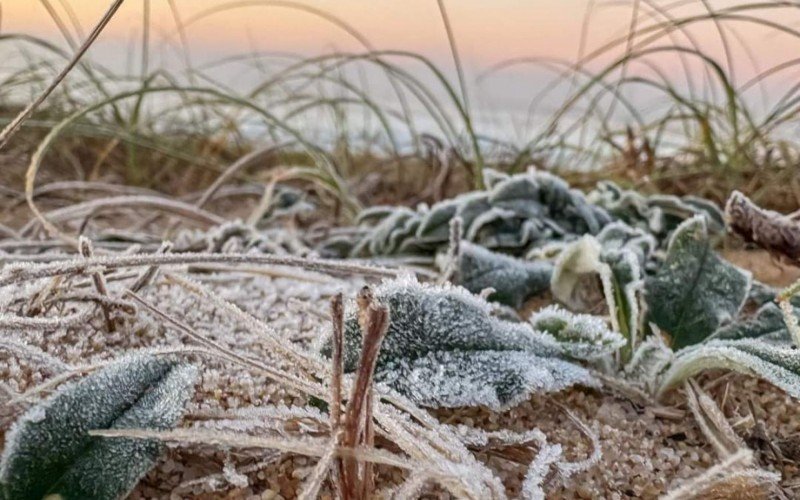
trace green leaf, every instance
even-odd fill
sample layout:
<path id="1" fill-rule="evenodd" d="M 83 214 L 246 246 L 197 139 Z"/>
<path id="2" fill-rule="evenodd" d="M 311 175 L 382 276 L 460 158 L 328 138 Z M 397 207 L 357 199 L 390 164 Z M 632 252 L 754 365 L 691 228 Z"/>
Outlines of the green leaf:
<path id="1" fill-rule="evenodd" d="M 570 350 L 549 333 L 535 330 L 530 324 L 505 321 L 491 315 L 492 308 L 487 302 L 458 287 L 423 285 L 408 277 L 384 283 L 375 290 L 375 298 L 390 308 L 390 323 L 376 363 L 375 381 L 389 386 L 422 405 L 429 406 L 458 406 L 482 404 L 496 409 L 520 401 L 532 391 L 549 392 L 574 384 L 594 385 L 594 379 L 585 369 L 566 360 Z M 361 334 L 354 307 L 349 306 L 345 326 L 344 365 L 347 372 L 356 370 L 361 348 Z M 330 343 L 323 348 L 323 354 L 330 356 Z"/>
<path id="2" fill-rule="evenodd" d="M 487 288 L 492 288 L 496 291 L 488 299 L 519 309 L 527 299 L 549 289 L 553 265 L 547 262 L 531 262 L 492 252 L 484 248 L 462 240 L 459 247 L 457 283 L 473 293 L 478 293 Z"/>
<path id="3" fill-rule="evenodd" d="M 780 340 L 791 342 L 791 337 L 780 308 L 774 303 L 765 303 L 752 317 L 725 326 L 716 331 L 711 337 L 716 340 L 734 340 L 746 338 L 760 338 L 763 340 Z"/>
<path id="4" fill-rule="evenodd" d="M 48 495 L 58 495 L 64 499 L 115 499 L 125 496 L 154 464 L 162 451 L 162 445 L 156 441 L 121 438 L 96 438 L 88 434 L 89 430 L 115 428 L 140 428 L 169 429 L 182 417 L 184 405 L 191 396 L 197 368 L 161 358 L 136 356 L 128 357 L 59 390 L 51 397 L 26 412 L 12 427 L 6 437 L 6 444 L 0 464 L 0 482 L 4 487 L 7 499 L 39 499 Z"/>
<path id="5" fill-rule="evenodd" d="M 597 386 L 596 382 L 586 370 L 564 360 L 543 358 L 526 352 L 512 351 L 480 351 L 476 352 L 446 351 L 437 351 L 413 360 L 401 360 L 381 372 L 380 382 L 393 388 L 421 406 L 446 407 L 446 408 L 483 405 L 498 410 L 510 407 L 523 401 L 531 394 L 558 391 L 579 383 L 588 386 Z"/>
<path id="6" fill-rule="evenodd" d="M 663 377 L 659 391 L 659 396 L 691 377 L 705 370 L 719 368 L 728 369 L 761 377 L 785 391 L 792 397 L 800 399 L 800 351 L 788 342 L 770 342 L 760 339 L 745 338 L 738 340 L 712 340 L 686 349 L 680 352 L 670 368 Z"/>
<path id="7" fill-rule="evenodd" d="M 620 333 L 610 330 L 601 317 L 584 314 L 573 314 L 555 305 L 551 305 L 542 309 L 531 315 L 529 322 L 535 330 L 548 333 L 554 337 L 562 348 L 564 356 L 586 360 L 595 360 L 611 354 L 626 344 L 626 340 Z"/>
<path id="8" fill-rule="evenodd" d="M 647 260 L 654 244 L 651 237 L 620 223 L 609 224 L 597 237 L 587 235 L 564 248 L 556 261 L 551 286 L 554 296 L 561 302 L 574 309 L 591 310 L 599 299 L 605 300 L 611 319 L 612 328 L 627 340 L 622 352 L 623 360 L 627 360 L 639 339 L 640 309 L 640 298 L 643 279 L 643 262 Z"/>
<path id="9" fill-rule="evenodd" d="M 709 241 L 705 217 L 697 216 L 681 224 L 675 232 L 670 242 L 666 260 L 654 276 L 646 280 L 646 297 L 649 313 L 649 320 L 670 335 L 672 348 L 677 350 L 704 340 L 725 323 L 734 320 L 747 297 L 751 283 L 751 274 L 719 258 L 713 250 Z"/>

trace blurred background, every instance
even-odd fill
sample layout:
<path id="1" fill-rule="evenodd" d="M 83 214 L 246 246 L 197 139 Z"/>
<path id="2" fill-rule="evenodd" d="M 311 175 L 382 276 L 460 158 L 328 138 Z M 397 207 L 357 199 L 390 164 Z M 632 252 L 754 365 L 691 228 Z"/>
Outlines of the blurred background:
<path id="1" fill-rule="evenodd" d="M 262 183 L 275 178 L 300 184 L 351 214 L 359 207 L 380 202 L 413 204 L 479 187 L 486 166 L 515 172 L 532 166 L 557 171 L 581 187 L 606 177 L 644 191 L 691 193 L 722 201 L 734 185 L 770 207 L 789 211 L 800 207 L 797 138 L 800 8 L 796 3 L 694 0 L 598 1 L 591 0 L 537 1 L 531 0 L 287 1 L 138 0 L 125 2 L 84 58 L 4 152 L 3 186 L 18 194 L 33 151 L 53 126 L 63 124 L 39 173 L 42 179 L 108 180 L 182 194 L 210 184 L 235 159 L 267 147 L 271 152 L 236 174 L 244 181 Z M 50 82 L 112 3 L 104 0 L 7 0 L 0 2 L 0 108 L 6 122 Z M 427 182 L 447 173 L 442 192 L 418 195 Z"/>

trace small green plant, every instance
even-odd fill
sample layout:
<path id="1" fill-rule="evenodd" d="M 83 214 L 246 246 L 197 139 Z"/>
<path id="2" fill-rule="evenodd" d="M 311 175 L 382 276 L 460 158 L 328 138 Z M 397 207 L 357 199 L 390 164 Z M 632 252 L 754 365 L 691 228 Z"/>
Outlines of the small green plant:
<path id="1" fill-rule="evenodd" d="M 609 331 L 602 320 L 553 308 L 532 316 L 529 323 L 515 323 L 492 317 L 490 304 L 461 288 L 420 284 L 409 277 L 387 282 L 375 290 L 376 299 L 390 308 L 390 323 L 375 366 L 375 381 L 390 387 L 422 406 L 445 407 L 483 405 L 496 409 L 512 406 L 533 393 L 553 392 L 576 384 L 593 386 L 598 383 L 587 370 L 574 363 L 570 359 L 594 359 L 611 353 L 625 342 L 619 334 Z M 355 371 L 360 353 L 361 329 L 355 312 L 352 307 L 345 322 L 344 353 L 344 371 Z M 322 351 L 330 355 L 330 346 Z"/>
<path id="2" fill-rule="evenodd" d="M 319 252 L 331 256 L 433 255 L 449 242 L 449 224 L 456 216 L 462 220 L 464 238 L 481 246 L 520 255 L 529 250 L 554 241 L 567 241 L 583 234 L 595 234 L 613 220 L 602 207 L 588 203 L 584 194 L 570 187 L 563 179 L 545 172 L 533 172 L 508 177 L 492 172 L 488 190 L 470 192 L 436 204 L 430 208 L 423 206 L 416 210 L 403 207 L 379 207 L 365 210 L 358 219 L 358 232 L 353 236 L 337 236 L 320 243 Z"/>
<path id="3" fill-rule="evenodd" d="M 6 444 L 0 465 L 0 483 L 5 499 L 41 498 L 86 499 L 114 499 L 123 497 L 132 489 L 141 477 L 151 469 L 163 450 L 163 445 L 155 440 L 91 437 L 88 431 L 102 429 L 148 428 L 162 430 L 172 428 L 182 416 L 185 404 L 191 396 L 196 377 L 196 367 L 161 358 L 137 356 L 124 358 L 77 382 L 63 387 L 48 399 L 27 411 L 14 425 L 6 436 Z"/>
<path id="4" fill-rule="evenodd" d="M 673 349 L 677 350 L 702 341 L 724 324 L 735 320 L 747 297 L 751 286 L 750 274 L 722 260 L 711 248 L 705 218 L 697 217 L 685 222 L 676 230 L 670 242 L 666 260 L 654 275 L 647 280 L 646 289 L 649 311 L 648 320 L 656 325 L 669 335 Z"/>

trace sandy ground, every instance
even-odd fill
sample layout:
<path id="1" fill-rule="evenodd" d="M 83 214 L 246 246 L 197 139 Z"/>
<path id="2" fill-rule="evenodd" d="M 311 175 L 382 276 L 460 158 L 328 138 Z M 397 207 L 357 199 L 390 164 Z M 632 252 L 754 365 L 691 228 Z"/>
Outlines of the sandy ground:
<path id="1" fill-rule="evenodd" d="M 549 498 L 655 498 L 689 478 L 694 477 L 719 461 L 684 405 L 680 389 L 671 396 L 676 417 L 664 418 L 651 407 L 640 407 L 612 392 L 576 388 L 550 396 L 537 396 L 501 414 L 478 408 L 433 411 L 440 422 L 466 425 L 492 431 L 541 429 L 551 441 L 564 445 L 568 458 L 578 460 L 591 454 L 591 444 L 567 416 L 564 407 L 598 434 L 602 449 L 602 460 L 589 470 L 565 480 L 556 479 L 547 484 Z M 227 451 L 214 447 L 172 447 L 161 462 L 137 487 L 130 498 L 284 499 L 295 498 L 317 460 L 266 451 Z M 756 449 L 761 467 L 783 473 L 783 487 L 791 494 L 800 473 L 793 459 L 800 459 L 800 441 L 794 439 L 799 434 L 798 403 L 768 384 L 746 376 L 710 372 L 700 379 L 741 435 Z M 210 289 L 265 321 L 288 341 L 309 345 L 329 328 L 326 314 L 329 296 L 340 289 L 354 295 L 362 282 L 330 280 L 323 284 L 238 274 L 236 280 L 197 276 Z M 187 338 L 141 314 L 133 322 L 124 324 L 114 335 L 100 334 L 102 318 L 82 329 L 30 336 L 29 343 L 70 364 L 105 359 L 125 349 L 189 345 Z M 213 362 L 205 362 L 201 382 L 183 425 L 194 425 L 210 412 L 282 402 L 288 405 L 306 406 L 306 398 L 287 391 L 262 376 Z M 149 290 L 144 296 L 216 339 L 268 361 L 273 358 L 257 333 L 198 303 L 194 297 L 163 283 Z M 536 450 L 516 449 L 508 450 L 478 450 L 476 455 L 501 477 L 510 497 L 517 497 L 527 464 Z M 0 361 L 0 380 L 9 381 L 9 389 L 21 393 L 52 376 L 45 369 L 12 356 Z M 793 280 L 798 271 L 781 266 L 762 254 L 728 253 L 728 259 L 752 269 L 758 278 L 781 286 Z M 782 462 L 766 450 L 765 439 L 753 439 L 750 404 L 766 428 L 768 440 L 783 450 Z M 403 478 L 401 471 L 379 468 L 378 489 L 396 484 Z M 23 409 L 5 408 L 3 429 Z M 430 497 L 443 496 L 431 490 Z"/>

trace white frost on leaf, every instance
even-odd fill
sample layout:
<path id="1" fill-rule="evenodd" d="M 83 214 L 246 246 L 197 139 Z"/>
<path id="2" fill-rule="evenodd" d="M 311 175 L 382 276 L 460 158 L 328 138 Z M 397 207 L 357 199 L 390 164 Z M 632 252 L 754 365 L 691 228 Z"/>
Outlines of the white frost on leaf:
<path id="1" fill-rule="evenodd" d="M 663 378 L 658 393 L 661 395 L 690 377 L 708 369 L 721 368 L 758 376 L 787 392 L 792 397 L 800 400 L 800 352 L 790 343 L 770 343 L 757 339 L 743 339 L 739 340 L 712 340 L 686 349 L 680 352 Z"/>
<path id="2" fill-rule="evenodd" d="M 532 262 L 514 258 L 503 254 L 496 253 L 466 241 L 462 241 L 459 245 L 457 272 L 458 283 L 473 293 L 479 293 L 486 288 L 494 288 L 494 293 L 490 296 L 490 300 L 497 302 L 519 309 L 527 299 L 548 289 L 553 267 L 549 262 Z"/>
<path id="3" fill-rule="evenodd" d="M 535 330 L 548 333 L 554 337 L 564 349 L 563 354 L 570 357 L 588 360 L 598 359 L 614 352 L 625 344 L 625 338 L 619 333 L 609 329 L 605 321 L 601 317 L 585 314 L 577 314 L 571 313 L 556 305 L 551 305 L 540 310 L 530 316 L 529 322 Z"/>
<path id="4" fill-rule="evenodd" d="M 751 283 L 751 274 L 721 259 L 711 247 L 705 217 L 697 216 L 681 224 L 675 231 L 670 241 L 666 260 L 655 275 L 646 280 L 646 292 L 649 317 L 648 321 L 654 323 L 671 336 L 671 347 L 676 350 L 698 343 L 707 338 L 722 325 L 735 319 L 747 298 Z"/>
<path id="5" fill-rule="evenodd" d="M 519 402 L 533 392 L 543 393 L 560 390 L 575 384 L 595 385 L 596 381 L 585 369 L 564 359 L 574 346 L 567 347 L 550 333 L 535 330 L 530 324 L 505 321 L 493 316 L 491 305 L 460 287 L 421 284 L 408 276 L 400 279 L 385 282 L 374 290 L 375 298 L 390 308 L 390 323 L 376 364 L 375 379 L 421 405 L 450 407 L 482 404 L 494 408 L 502 408 Z M 355 370 L 360 352 L 361 336 L 354 305 L 348 307 L 345 329 L 344 361 L 347 372 Z M 322 352 L 328 356 L 331 348 L 329 344 Z"/>

